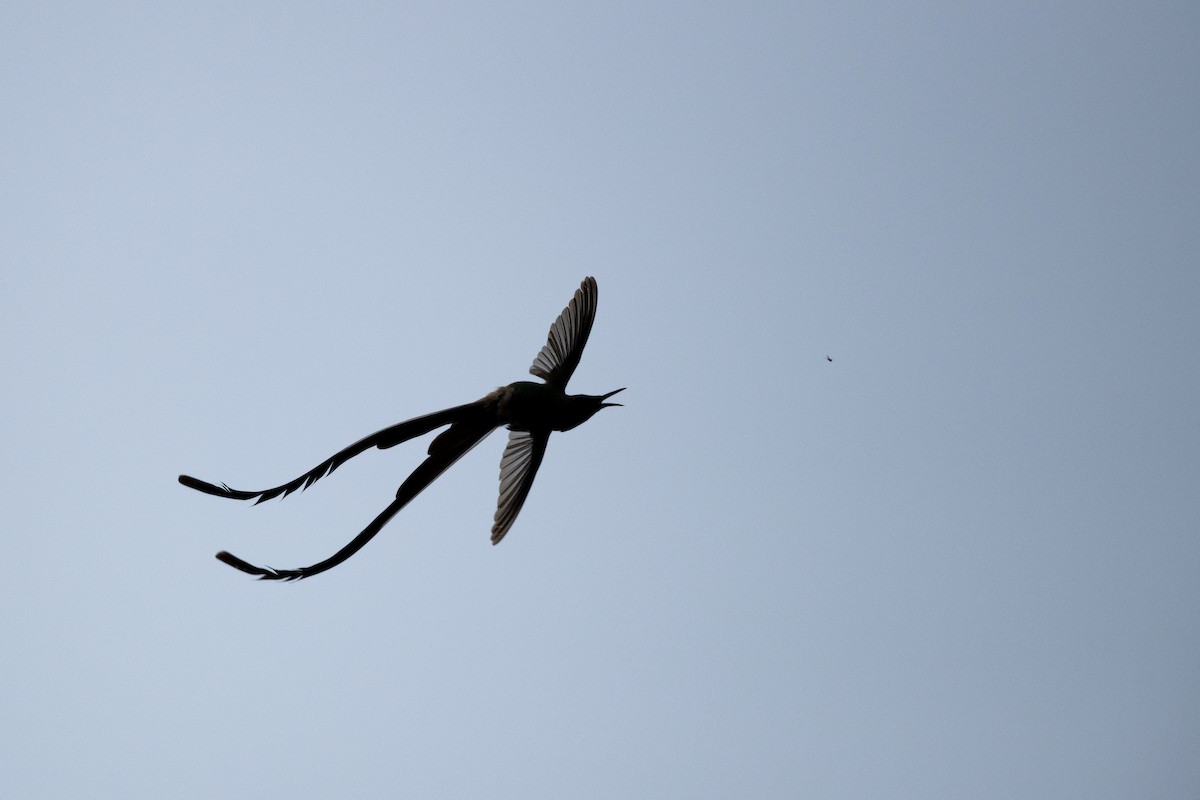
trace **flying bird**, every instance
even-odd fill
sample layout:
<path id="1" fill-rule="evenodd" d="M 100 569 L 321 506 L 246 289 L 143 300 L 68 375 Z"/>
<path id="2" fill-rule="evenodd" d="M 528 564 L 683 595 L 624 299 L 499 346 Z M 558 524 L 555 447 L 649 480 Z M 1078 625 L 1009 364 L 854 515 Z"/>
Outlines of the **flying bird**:
<path id="1" fill-rule="evenodd" d="M 232 567 L 265 580 L 294 580 L 310 577 L 330 569 L 350 558 L 381 530 L 389 520 L 454 463 L 497 428 L 506 425 L 510 435 L 501 460 L 499 498 L 491 531 L 491 542 L 497 545 L 511 528 L 530 491 L 552 431 L 567 431 L 583 423 L 603 408 L 622 405 L 606 401 L 624 388 L 601 395 L 568 395 L 565 388 L 578 364 L 592 327 L 599 293 L 595 279 L 587 276 L 550 329 L 547 341 L 528 371 L 545 382 L 519 381 L 497 389 L 475 402 L 449 408 L 393 425 L 350 445 L 296 479 L 274 488 L 246 492 L 181 474 L 177 480 L 186 487 L 219 497 L 260 502 L 308 488 L 351 458 L 372 448 L 387 449 L 447 425 L 431 442 L 425 460 L 401 483 L 394 500 L 361 533 L 328 559 L 304 568 L 284 569 L 255 566 L 223 550 L 215 557 Z"/>

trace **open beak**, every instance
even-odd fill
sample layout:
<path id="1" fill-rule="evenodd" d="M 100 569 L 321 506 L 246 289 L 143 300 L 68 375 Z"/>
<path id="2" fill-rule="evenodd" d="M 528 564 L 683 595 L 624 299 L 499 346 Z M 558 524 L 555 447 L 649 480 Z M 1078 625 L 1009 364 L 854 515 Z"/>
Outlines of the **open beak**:
<path id="1" fill-rule="evenodd" d="M 623 405 L 619 403 L 607 403 L 603 401 L 616 394 L 624 390 L 627 387 L 623 387 L 620 389 L 614 390 L 599 397 L 600 403 L 600 407 L 620 407 Z"/>

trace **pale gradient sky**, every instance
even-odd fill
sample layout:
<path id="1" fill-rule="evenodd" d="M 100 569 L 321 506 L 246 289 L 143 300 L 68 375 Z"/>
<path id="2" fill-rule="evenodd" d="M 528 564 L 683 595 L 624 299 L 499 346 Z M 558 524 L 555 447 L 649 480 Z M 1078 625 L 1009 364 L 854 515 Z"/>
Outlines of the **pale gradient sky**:
<path id="1" fill-rule="evenodd" d="M 861 4 L 6 3 L 0 12 L 0 356 L 4 385 L 0 495 L 6 555 L 0 562 L 0 797 L 525 798 L 1195 798 L 1200 790 L 1200 124 L 1200 12 L 1195 4 Z M 190 492 L 174 481 L 180 471 L 250 489 L 286 481 L 368 432 L 523 379 L 555 316 L 589 273 L 601 287 L 596 326 L 571 388 L 595 394 L 626 385 L 625 405 L 555 437 L 521 519 L 498 548 L 488 543 L 503 436 L 482 443 L 344 566 L 293 586 L 261 584 L 213 560 L 217 550 L 288 568 L 332 554 L 383 508 L 424 452 L 425 441 L 361 456 L 304 494 L 254 508 Z"/>

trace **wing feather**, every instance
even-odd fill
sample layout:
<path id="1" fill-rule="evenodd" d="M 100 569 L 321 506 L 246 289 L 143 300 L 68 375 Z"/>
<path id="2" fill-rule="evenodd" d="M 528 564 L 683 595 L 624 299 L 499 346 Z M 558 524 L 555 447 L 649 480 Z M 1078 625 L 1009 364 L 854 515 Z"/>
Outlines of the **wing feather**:
<path id="1" fill-rule="evenodd" d="M 559 388 L 564 390 L 579 362 L 592 328 L 598 300 L 598 289 L 595 279 L 589 276 L 585 278 L 569 303 L 550 328 L 546 345 L 540 351 L 530 368 L 532 374 Z"/>
<path id="2" fill-rule="evenodd" d="M 509 430 L 509 440 L 502 458 L 500 470 L 500 492 L 491 535 L 492 544 L 497 544 L 512 526 L 528 495 L 547 446 L 549 433 Z"/>

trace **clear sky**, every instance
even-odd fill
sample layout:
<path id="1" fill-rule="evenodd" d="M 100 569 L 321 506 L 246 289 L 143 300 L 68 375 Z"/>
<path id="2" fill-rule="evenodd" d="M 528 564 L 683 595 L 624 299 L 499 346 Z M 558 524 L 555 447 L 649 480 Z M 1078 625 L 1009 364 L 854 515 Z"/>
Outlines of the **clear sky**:
<path id="1" fill-rule="evenodd" d="M 0 642 L 0 796 L 18 798 L 529 798 L 1195 798 L 1200 787 L 1200 13 L 1194 3 L 522 3 L 5 3 L 0 11 L 0 436 Z M 524 380 L 550 324 L 587 274 L 601 287 L 596 325 L 571 389 L 596 394 L 627 385 L 625 404 L 552 441 L 529 502 L 501 546 L 488 544 L 503 434 L 476 448 L 344 566 L 297 585 L 260 584 L 212 559 L 221 548 L 274 567 L 304 566 L 335 552 L 383 508 L 427 443 L 364 454 L 303 494 L 252 508 L 178 486 L 179 472 L 250 489 L 280 484 L 371 431 Z"/>

